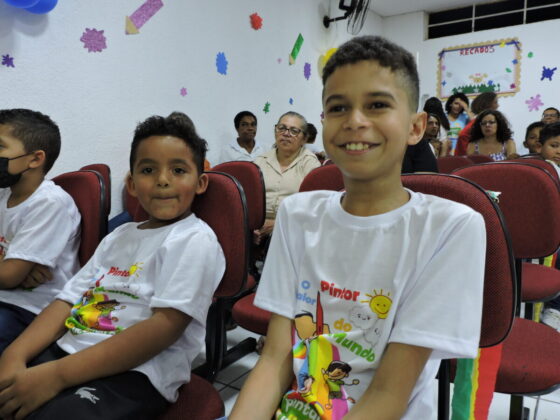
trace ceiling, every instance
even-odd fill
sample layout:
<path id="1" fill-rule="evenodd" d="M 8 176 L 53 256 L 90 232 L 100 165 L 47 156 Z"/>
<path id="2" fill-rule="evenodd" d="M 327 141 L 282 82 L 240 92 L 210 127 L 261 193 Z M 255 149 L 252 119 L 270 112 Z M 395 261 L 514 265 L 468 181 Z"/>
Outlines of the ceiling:
<path id="1" fill-rule="evenodd" d="M 489 2 L 489 0 L 484 1 L 464 0 L 370 0 L 369 8 L 377 14 L 383 17 L 385 17 L 414 12 L 423 11 L 431 12 L 452 9 L 467 6 L 477 3 Z"/>

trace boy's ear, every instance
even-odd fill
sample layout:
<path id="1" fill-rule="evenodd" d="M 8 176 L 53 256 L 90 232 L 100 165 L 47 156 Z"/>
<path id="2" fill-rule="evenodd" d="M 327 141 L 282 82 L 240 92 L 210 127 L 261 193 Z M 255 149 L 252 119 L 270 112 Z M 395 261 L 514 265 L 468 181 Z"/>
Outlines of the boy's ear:
<path id="1" fill-rule="evenodd" d="M 132 197 L 137 197 L 137 194 L 135 190 L 135 185 L 133 180 L 132 175 L 129 171 L 128 173 L 125 180 L 127 191 Z"/>
<path id="2" fill-rule="evenodd" d="M 196 194 L 198 195 L 203 194 L 206 190 L 208 186 L 208 182 L 209 182 L 208 176 L 206 173 L 202 173 L 199 177 L 198 179 L 198 183 L 196 189 Z"/>
<path id="3" fill-rule="evenodd" d="M 427 124 L 427 112 L 420 112 L 412 114 L 411 119 L 411 123 L 408 142 L 406 143 L 409 145 L 414 145 L 418 143 L 422 138 L 424 134 Z"/>
<path id="4" fill-rule="evenodd" d="M 29 163 L 29 168 L 32 169 L 36 168 L 41 167 L 44 165 L 46 159 L 46 155 L 44 151 L 42 150 L 38 150 L 33 152 L 32 153 L 32 159 Z"/>

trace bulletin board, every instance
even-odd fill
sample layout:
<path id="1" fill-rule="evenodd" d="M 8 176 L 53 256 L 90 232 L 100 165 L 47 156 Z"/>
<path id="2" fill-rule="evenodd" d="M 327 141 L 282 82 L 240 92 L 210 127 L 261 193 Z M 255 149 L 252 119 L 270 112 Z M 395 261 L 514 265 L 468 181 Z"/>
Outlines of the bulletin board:
<path id="1" fill-rule="evenodd" d="M 457 46 L 444 49 L 439 53 L 438 62 L 438 95 L 441 99 L 445 99 L 457 92 L 462 92 L 469 96 L 475 96 L 483 92 L 494 92 L 500 96 L 516 95 L 520 88 L 521 44 L 517 38 L 507 38 L 498 40 Z"/>

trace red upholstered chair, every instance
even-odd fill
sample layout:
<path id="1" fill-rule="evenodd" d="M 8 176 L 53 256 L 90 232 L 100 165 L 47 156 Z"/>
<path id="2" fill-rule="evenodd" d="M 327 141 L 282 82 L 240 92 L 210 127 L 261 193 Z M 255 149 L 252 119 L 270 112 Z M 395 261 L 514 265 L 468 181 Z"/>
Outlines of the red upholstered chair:
<path id="1" fill-rule="evenodd" d="M 233 176 L 239 183 L 243 189 L 246 198 L 248 217 L 248 229 L 251 232 L 262 227 L 265 221 L 266 207 L 266 199 L 264 179 L 260 168 L 252 162 L 246 161 L 231 161 L 216 165 L 212 170 L 216 172 L 222 172 Z M 254 258 L 250 258 L 251 264 L 249 268 L 250 273 L 247 280 L 247 289 L 252 289 L 256 284 L 255 276 L 258 278 L 258 273 L 254 266 L 253 262 Z M 253 248 L 250 252 L 253 253 Z"/>
<path id="2" fill-rule="evenodd" d="M 528 302 L 535 299 L 544 300 L 558 295 L 558 272 L 554 269 L 543 266 L 522 263 L 522 259 L 543 257 L 554 253 L 560 243 L 560 196 L 557 184 L 550 174 L 538 167 L 528 164 L 511 161 L 479 165 L 458 170 L 456 174 L 474 181 L 489 190 L 500 191 L 499 204 L 511 232 L 517 271 L 522 287 L 522 298 Z M 511 333 L 503 344 L 502 358 L 496 382 L 496 392 L 512 394 L 510 409 L 510 419 L 521 419 L 523 415 L 523 406 L 522 395 L 541 395 L 551 392 L 560 386 L 560 334 L 550 327 L 522 318 L 516 318 Z M 526 313 L 530 312 L 526 306 Z"/>
<path id="3" fill-rule="evenodd" d="M 106 212 L 108 216 L 111 211 L 111 174 L 110 167 L 105 164 L 99 163 L 97 164 L 93 164 L 87 165 L 81 168 L 81 170 L 92 170 L 98 172 L 102 177 L 104 181 L 105 187 L 105 196 Z"/>
<path id="4" fill-rule="evenodd" d="M 214 420 L 223 416 L 225 411 L 223 402 L 218 391 L 214 388 L 212 384 L 197 375 L 192 374 L 190 382 L 180 387 L 179 392 L 180 397 L 177 402 L 172 405 L 158 420 L 183 420 L 187 419 L 206 420 Z"/>
<path id="5" fill-rule="evenodd" d="M 438 157 L 437 162 L 438 168 L 440 173 L 445 174 L 449 174 L 456 169 L 464 167 L 473 165 L 475 163 L 468 158 L 464 156 L 446 156 L 444 157 Z"/>
<path id="6" fill-rule="evenodd" d="M 469 156 L 465 156 L 474 163 L 477 164 L 481 163 L 485 163 L 494 162 L 494 161 L 490 156 L 486 155 L 467 155 Z"/>
<path id="7" fill-rule="evenodd" d="M 529 156 L 513 160 L 516 162 L 525 163 L 540 167 L 545 170 L 558 182 L 560 182 L 559 178 L 558 173 L 551 163 L 539 158 L 533 156 Z"/>
<path id="8" fill-rule="evenodd" d="M 481 330 L 480 347 L 490 347 L 498 344 L 504 340 L 510 331 L 514 317 L 516 305 L 516 281 L 513 254 L 506 226 L 499 209 L 482 188 L 470 181 L 454 176 L 439 174 L 408 174 L 401 177 L 404 186 L 414 191 L 438 196 L 467 205 L 481 214 L 485 222 L 487 238 L 487 248 L 485 269 L 482 323 Z M 449 361 L 442 361 L 439 378 L 438 419 L 449 419 Z M 465 255 L 467 264 L 469 255 Z"/>
<path id="9" fill-rule="evenodd" d="M 334 164 L 329 164 L 314 169 L 304 178 L 300 186 L 299 192 L 318 190 L 333 190 L 338 191 L 344 189 L 344 186 L 342 174 L 339 168 Z"/>
<path id="10" fill-rule="evenodd" d="M 79 251 L 79 259 L 82 266 L 90 259 L 102 238 L 107 234 L 107 216 L 105 199 L 106 195 L 105 190 L 105 185 L 102 177 L 95 171 L 85 171 L 80 170 L 61 174 L 52 179 L 54 183 L 58 185 L 66 191 L 73 199 L 81 215 L 81 241 Z"/>

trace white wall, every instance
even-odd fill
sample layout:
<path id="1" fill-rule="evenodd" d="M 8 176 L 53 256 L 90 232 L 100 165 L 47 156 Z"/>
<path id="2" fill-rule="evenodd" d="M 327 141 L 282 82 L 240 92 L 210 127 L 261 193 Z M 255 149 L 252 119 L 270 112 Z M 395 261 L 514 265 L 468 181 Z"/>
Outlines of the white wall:
<path id="1" fill-rule="evenodd" d="M 153 114 L 165 115 L 175 110 L 183 111 L 192 118 L 199 132 L 209 142 L 208 160 L 216 164 L 220 147 L 236 137 L 232 119 L 239 110 L 248 109 L 257 115 L 259 122 L 257 140 L 269 146 L 273 140 L 273 126 L 282 112 L 293 110 L 300 112 L 320 129 L 321 82 L 316 70 L 319 56 L 349 38 L 344 23 L 333 24 L 327 31 L 322 24 L 323 15 L 339 16 L 338 0 L 298 0 L 268 1 L 248 0 L 164 1 L 165 6 L 134 35 L 124 35 L 125 16 L 132 14 L 145 0 L 62 0 L 51 13 L 37 16 L 10 6 L 0 0 L 0 54 L 14 57 L 15 68 L 0 66 L 1 108 L 26 107 L 49 114 L 59 124 L 62 134 L 62 153 L 49 176 L 77 169 L 89 163 L 107 162 L 112 170 L 113 216 L 122 209 L 120 194 L 128 165 L 129 146 L 134 128 L 138 122 Z M 80 39 L 86 28 L 104 30 L 108 48 L 100 52 L 88 53 Z M 287 58 L 300 31 L 305 40 L 296 64 L 289 67 Z M 370 12 L 362 33 L 381 33 L 381 18 Z M 225 77 L 216 71 L 215 60 L 217 52 L 225 52 L 229 65 Z M 263 28 L 257 31 L 251 28 L 248 17 L 255 11 L 263 18 Z M 307 81 L 303 75 L 304 62 L 311 63 L 312 77 Z M 271 103 L 271 111 L 266 115 L 262 109 L 267 101 Z M 189 91 L 185 98 L 179 94 L 183 86 Z"/>
<path id="2" fill-rule="evenodd" d="M 419 70 L 421 82 L 421 95 L 436 96 L 438 53 L 445 48 L 464 44 L 488 41 L 511 37 L 517 37 L 521 43 L 522 52 L 520 90 L 517 94 L 499 99 L 500 109 L 511 123 L 518 151 L 528 153 L 522 145 L 527 125 L 536 120 L 540 120 L 542 112 L 546 107 L 553 106 L 560 109 L 560 73 L 555 73 L 551 82 L 547 79 L 540 80 L 543 66 L 560 68 L 560 57 L 556 38 L 550 34 L 557 33 L 559 21 L 555 20 L 459 35 L 424 41 L 424 13 L 412 13 L 383 19 L 383 35 L 406 48 L 419 57 Z M 544 104 L 539 111 L 529 111 L 525 101 L 537 94 L 541 94 L 541 99 Z M 533 52 L 533 58 L 528 57 L 528 52 Z"/>

